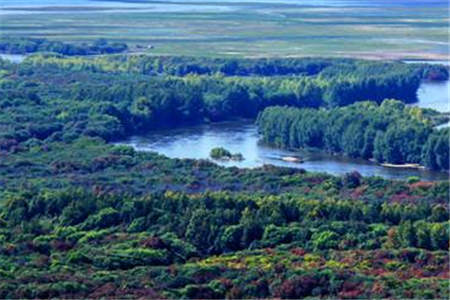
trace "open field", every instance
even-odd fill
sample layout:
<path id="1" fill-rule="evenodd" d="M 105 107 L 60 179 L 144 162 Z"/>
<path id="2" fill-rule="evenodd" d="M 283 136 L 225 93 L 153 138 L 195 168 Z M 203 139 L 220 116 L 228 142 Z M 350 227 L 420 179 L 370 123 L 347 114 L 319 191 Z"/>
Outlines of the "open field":
<path id="1" fill-rule="evenodd" d="M 215 1 L 178 2 L 164 1 L 80 1 L 40 1 L 39 5 L 30 1 L 2 1 L 0 31 L 6 36 L 43 37 L 56 40 L 82 42 L 104 37 L 108 39 L 127 42 L 132 46 L 141 45 L 153 45 L 153 49 L 147 51 L 152 54 L 163 55 L 240 56 L 250 57 L 273 56 L 342 56 L 393 59 L 407 58 L 442 59 L 448 55 L 448 7 L 446 1 L 369 1 L 305 1 L 299 2 L 287 1 L 275 2 L 259 0 L 255 2 Z"/>

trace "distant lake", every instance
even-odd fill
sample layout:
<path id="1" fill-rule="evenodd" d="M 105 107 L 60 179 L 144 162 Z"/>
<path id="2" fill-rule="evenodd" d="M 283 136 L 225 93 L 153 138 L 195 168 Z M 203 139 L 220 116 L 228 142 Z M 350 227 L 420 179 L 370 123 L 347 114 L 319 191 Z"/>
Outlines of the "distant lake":
<path id="1" fill-rule="evenodd" d="M 283 5 L 303 7 L 307 6 L 322 7 L 379 7 L 402 6 L 446 6 L 448 2 L 441 0 L 397 0 L 393 1 L 381 0 L 300 0 L 296 1 L 288 0 L 277 1 L 273 0 L 243 0 L 245 1 L 232 0 L 218 1 L 220 0 L 195 1 L 192 3 L 173 0 L 163 1 L 129 0 L 26 0 L 0 0 L 0 14 L 19 14 L 42 13 L 65 13 L 73 12 L 72 8 L 77 8 L 81 14 L 95 8 L 97 11 L 114 12 L 156 12 L 204 12 L 231 11 L 238 6 L 258 6 L 263 5 L 267 7 Z M 63 9 L 56 9 L 48 10 L 49 7 Z"/>
<path id="2" fill-rule="evenodd" d="M 388 0 L 296 0 L 239 0 L 209 0 L 203 1 L 195 1 L 196 4 L 205 4 L 216 3 L 222 5 L 226 4 L 245 3 L 286 4 L 302 6 L 381 6 L 379 5 L 388 6 L 402 5 L 407 6 L 417 6 L 444 5 L 448 3 L 444 0 L 398 0 L 394 1 Z M 127 6 L 150 5 L 154 4 L 154 1 L 138 0 L 38 0 L 0 0 L 0 6 L 13 6 L 17 7 L 30 6 L 79 6 L 83 5 L 90 6 L 94 5 L 113 6 Z M 180 1 L 174 0 L 167 0 L 165 1 L 156 1 L 156 3 L 164 2 L 167 4 L 176 3 L 180 3 Z M 185 4 L 189 4 L 188 0 Z"/>
<path id="3" fill-rule="evenodd" d="M 131 0 L 127 1 L 97 0 L 42 0 L 38 1 L 32 0 L 20 0 L 16 1 L 6 0 L 0 0 L 0 14 L 6 14 L 10 15 L 19 14 L 40 14 L 44 13 L 48 14 L 69 13 L 81 13 L 102 12 L 109 13 L 136 12 L 140 13 L 145 12 L 206 12 L 229 11 L 233 9 L 225 5 L 212 3 L 198 4 L 197 3 L 191 4 L 188 2 L 182 4 L 178 3 L 172 3 L 169 1 L 166 3 L 147 1 Z"/>

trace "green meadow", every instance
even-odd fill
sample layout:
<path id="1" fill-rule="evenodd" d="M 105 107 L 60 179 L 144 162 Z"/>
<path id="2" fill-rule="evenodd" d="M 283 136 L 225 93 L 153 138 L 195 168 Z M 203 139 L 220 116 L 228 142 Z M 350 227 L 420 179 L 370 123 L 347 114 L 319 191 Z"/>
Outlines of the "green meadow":
<path id="1" fill-rule="evenodd" d="M 448 54 L 448 8 L 445 1 L 425 6 L 417 2 L 397 1 L 393 4 L 376 6 L 377 2 L 364 6 L 354 2 L 340 6 L 327 5 L 335 1 L 323 1 L 324 5 L 297 5 L 286 3 L 258 2 L 247 3 L 227 1 L 223 2 L 194 2 L 187 4 L 164 1 L 156 2 L 142 1 L 145 6 L 134 3 L 125 4 L 119 0 L 104 5 L 96 4 L 73 6 L 23 6 L 19 8 L 4 8 L 0 30 L 4 36 L 44 37 L 49 39 L 73 42 L 91 41 L 100 37 L 128 43 L 133 51 L 146 52 L 157 55 L 232 56 L 244 57 L 289 56 L 342 56 L 386 59 L 413 58 L 423 59 L 430 58 L 441 59 Z"/>

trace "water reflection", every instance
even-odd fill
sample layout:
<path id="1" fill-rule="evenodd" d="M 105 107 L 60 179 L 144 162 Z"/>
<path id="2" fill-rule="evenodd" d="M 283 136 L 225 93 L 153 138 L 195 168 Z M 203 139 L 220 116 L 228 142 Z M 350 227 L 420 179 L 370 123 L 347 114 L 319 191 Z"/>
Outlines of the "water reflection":
<path id="1" fill-rule="evenodd" d="M 395 169 L 383 167 L 369 161 L 328 155 L 319 151 L 309 151 L 292 152 L 273 148 L 260 144 L 256 126 L 248 121 L 245 122 L 231 122 L 152 132 L 144 136 L 135 136 L 124 142 L 140 150 L 155 151 L 173 158 L 185 158 L 202 159 L 209 157 L 209 151 L 215 147 L 223 147 L 233 152 L 242 153 L 246 160 L 240 162 L 217 162 L 223 166 L 256 167 L 267 164 L 305 169 L 309 171 L 329 173 L 339 175 L 355 170 L 366 176 L 380 176 L 393 179 L 404 179 L 410 176 L 418 176 L 424 180 L 445 180 L 449 178 L 447 173 L 424 170 L 406 169 Z M 413 105 L 425 108 L 431 108 L 443 112 L 450 112 L 449 105 L 449 99 L 450 81 L 445 82 L 423 82 L 418 92 L 418 102 Z M 280 158 L 293 155 L 300 155 L 305 161 L 301 164 L 284 161 Z M 426 63 L 426 61 L 414 61 L 413 63 Z M 444 61 L 434 62 L 444 64 L 450 64 Z M 448 123 L 438 127 L 442 128 L 450 125 Z"/>
<path id="2" fill-rule="evenodd" d="M 446 81 L 444 82 L 423 82 L 418 92 L 418 97 L 419 101 L 413 105 L 423 108 L 430 108 L 442 112 L 450 112 L 449 94 L 450 92 L 450 81 Z"/>
<path id="3" fill-rule="evenodd" d="M 418 98 L 418 102 L 411 105 L 416 106 L 423 108 L 429 108 L 441 112 L 450 113 L 450 81 L 437 82 L 425 81 L 421 85 L 417 93 Z M 435 64 L 439 64 L 443 65 L 450 66 L 450 61 L 422 61 L 403 61 L 406 63 L 413 63 L 418 64 L 422 63 Z M 450 127 L 450 122 L 449 122 L 436 127 L 438 129 Z"/>
<path id="4" fill-rule="evenodd" d="M 315 172 L 324 172 L 339 175 L 356 170 L 365 176 L 380 176 L 393 179 L 404 179 L 410 176 L 417 176 L 425 180 L 448 180 L 448 173 L 423 170 L 386 168 L 365 160 L 348 158 L 341 156 L 331 156 L 319 151 L 306 151 L 292 152 L 273 148 L 260 144 L 256 126 L 248 121 L 244 122 L 231 122 L 151 132 L 144 136 L 132 137 L 122 143 L 131 145 L 139 150 L 158 152 L 172 158 L 181 158 L 204 159 L 209 157 L 210 150 L 215 147 L 223 147 L 233 152 L 242 153 L 246 160 L 240 162 L 216 162 L 225 166 L 256 167 L 268 164 L 304 169 Z M 449 105 L 450 80 L 446 82 L 423 82 L 418 92 L 418 102 L 413 105 L 425 108 L 431 108 L 443 112 L 450 112 Z M 281 160 L 285 156 L 300 155 L 305 162 L 300 164 Z M 448 123 L 438 127 L 442 128 L 450 125 Z M 425 63 L 425 61 L 414 61 L 413 63 Z M 448 62 L 435 62 L 442 64 L 448 65 Z"/>
<path id="5" fill-rule="evenodd" d="M 355 170 L 366 176 L 380 176 L 393 179 L 404 179 L 410 176 L 418 176 L 425 180 L 443 180 L 447 179 L 447 174 L 439 172 L 433 172 L 425 170 L 399 169 L 386 168 L 365 160 L 347 158 L 340 156 L 333 156 L 317 151 L 306 151 L 292 152 L 273 148 L 260 144 L 257 128 L 251 121 L 235 121 L 174 129 L 155 131 L 143 136 L 135 136 L 120 143 L 130 145 L 138 150 L 158 152 L 172 158 L 183 158 L 202 159 L 209 158 L 209 153 L 212 148 L 220 146 L 225 148 L 234 153 L 238 152 L 243 154 L 245 160 L 241 162 L 236 161 L 216 162 L 224 166 L 233 166 L 253 168 L 267 164 L 304 169 L 315 172 L 324 172 L 339 175 Z M 285 156 L 299 156 L 304 159 L 304 163 L 287 162 L 280 159 Z"/>
<path id="6" fill-rule="evenodd" d="M 26 57 L 26 55 L 16 54 L 0 54 L 0 58 L 6 60 L 7 60 L 13 63 L 21 63 Z"/>

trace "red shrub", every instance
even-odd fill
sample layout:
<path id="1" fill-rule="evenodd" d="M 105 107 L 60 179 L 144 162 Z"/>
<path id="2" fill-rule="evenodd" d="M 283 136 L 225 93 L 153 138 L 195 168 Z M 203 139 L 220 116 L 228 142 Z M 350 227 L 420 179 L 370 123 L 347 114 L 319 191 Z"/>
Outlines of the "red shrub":
<path id="1" fill-rule="evenodd" d="M 433 186 L 435 184 L 432 182 L 426 182 L 421 181 L 414 183 L 409 185 L 409 186 L 411 190 L 420 189 L 426 189 L 426 190 Z"/>
<path id="2" fill-rule="evenodd" d="M 353 282 L 344 282 L 342 289 L 342 290 L 339 294 L 340 297 L 348 299 L 354 299 L 361 295 L 363 292 L 363 290 L 361 288 L 361 283 Z"/>
<path id="3" fill-rule="evenodd" d="M 292 248 L 290 252 L 295 255 L 299 256 L 303 256 L 307 253 L 306 252 L 304 249 L 300 248 L 294 248 L 293 250 Z"/>
<path id="4" fill-rule="evenodd" d="M 367 190 L 367 186 L 362 186 L 355 188 L 351 194 L 351 198 L 356 199 L 357 199 L 364 195 L 365 191 Z"/>
<path id="5" fill-rule="evenodd" d="M 303 298 L 311 295 L 312 290 L 318 285 L 318 281 L 314 278 L 310 276 L 305 275 L 303 276 L 297 276 L 291 279 L 285 280 L 275 291 L 275 296 L 286 299 L 294 299 Z"/>
<path id="6" fill-rule="evenodd" d="M 400 193 L 391 196 L 390 201 L 396 203 L 415 203 L 417 199 L 421 198 L 419 196 L 411 195 L 407 193 Z"/>

